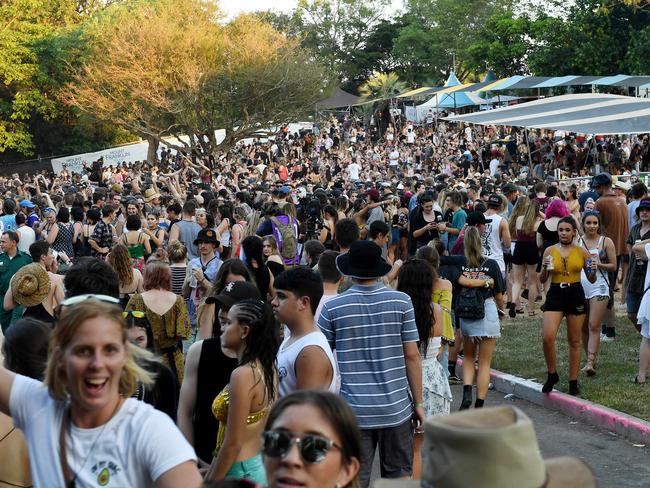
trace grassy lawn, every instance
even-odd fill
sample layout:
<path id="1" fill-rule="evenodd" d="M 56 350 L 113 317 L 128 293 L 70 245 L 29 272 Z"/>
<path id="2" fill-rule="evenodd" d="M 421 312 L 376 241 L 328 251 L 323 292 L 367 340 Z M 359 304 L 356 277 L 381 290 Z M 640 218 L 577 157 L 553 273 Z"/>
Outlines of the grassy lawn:
<path id="1" fill-rule="evenodd" d="M 596 364 L 597 376 L 589 378 L 581 373 L 579 380 L 582 398 L 629 414 L 650 421 L 650 386 L 633 384 L 633 380 L 638 370 L 638 353 L 640 337 L 626 317 L 619 315 L 616 321 L 616 341 L 601 344 Z M 534 317 L 518 315 L 516 319 L 505 318 L 502 328 L 502 337 L 498 340 L 493 365 L 494 369 L 543 383 L 546 379 L 546 369 L 542 349 L 541 336 L 542 324 L 541 311 Z M 566 321 L 562 322 L 557 341 L 559 383 L 555 386 L 558 390 L 566 393 L 568 389 L 568 356 L 566 336 Z M 585 364 L 586 358 L 583 350 L 581 368 Z"/>

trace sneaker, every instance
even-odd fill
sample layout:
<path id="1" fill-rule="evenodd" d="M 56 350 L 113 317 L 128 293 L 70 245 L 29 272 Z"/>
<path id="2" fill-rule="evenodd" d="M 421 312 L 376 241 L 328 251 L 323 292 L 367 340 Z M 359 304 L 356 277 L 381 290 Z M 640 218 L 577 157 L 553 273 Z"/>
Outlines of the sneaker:
<path id="1" fill-rule="evenodd" d="M 520 295 L 523 300 L 527 300 L 528 298 L 529 291 L 528 289 L 524 289 L 521 293 L 521 295 Z"/>
<path id="2" fill-rule="evenodd" d="M 627 307 L 626 303 L 621 303 L 616 306 L 617 310 L 625 312 L 627 312 Z"/>
<path id="3" fill-rule="evenodd" d="M 455 375 L 450 375 L 448 378 L 449 383 L 452 384 L 461 384 L 462 382 L 461 378 L 454 374 Z"/>
<path id="4" fill-rule="evenodd" d="M 601 334 L 600 339 L 601 342 L 613 342 L 615 339 L 615 337 L 610 337 L 605 334 Z"/>

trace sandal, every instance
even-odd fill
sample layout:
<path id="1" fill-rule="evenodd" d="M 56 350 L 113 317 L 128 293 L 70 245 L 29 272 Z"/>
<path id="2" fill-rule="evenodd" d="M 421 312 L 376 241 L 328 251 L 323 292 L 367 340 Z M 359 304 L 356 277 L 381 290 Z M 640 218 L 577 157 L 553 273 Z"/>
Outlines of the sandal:
<path id="1" fill-rule="evenodd" d="M 525 311 L 524 308 L 520 308 L 522 309 L 517 309 L 516 312 L 516 314 L 524 314 Z"/>
<path id="2" fill-rule="evenodd" d="M 528 311 L 528 316 L 531 317 L 535 316 L 537 315 L 536 311 Z"/>
<path id="3" fill-rule="evenodd" d="M 645 385 L 646 383 L 646 381 L 640 382 L 638 379 L 638 375 L 636 375 L 634 379 L 634 383 L 640 385 Z"/>

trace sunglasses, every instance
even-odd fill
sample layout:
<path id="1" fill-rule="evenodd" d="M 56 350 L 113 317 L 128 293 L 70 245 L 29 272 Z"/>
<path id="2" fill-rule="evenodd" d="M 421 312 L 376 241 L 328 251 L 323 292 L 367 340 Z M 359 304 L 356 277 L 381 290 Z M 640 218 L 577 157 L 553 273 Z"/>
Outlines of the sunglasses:
<path id="1" fill-rule="evenodd" d="M 331 440 L 321 436 L 312 434 L 305 435 L 300 438 L 290 432 L 284 431 L 265 431 L 262 435 L 262 446 L 261 451 L 266 456 L 274 458 L 285 458 L 294 443 L 297 445 L 302 459 L 306 464 L 316 464 L 322 462 L 325 458 L 330 450 L 334 447 L 340 450 L 341 446 L 338 445 Z"/>
<path id="2" fill-rule="evenodd" d="M 130 315 L 135 318 L 141 319 L 145 317 L 145 313 L 142 311 L 130 310 L 132 311 L 126 311 L 122 312 L 122 317 L 126 318 Z"/>
<path id="3" fill-rule="evenodd" d="M 120 299 L 111 296 L 100 294 L 84 294 L 71 297 L 65 299 L 55 308 L 54 312 L 54 316 L 57 320 L 59 318 L 63 307 L 70 307 L 78 304 L 88 300 L 95 300 L 120 306 Z"/>

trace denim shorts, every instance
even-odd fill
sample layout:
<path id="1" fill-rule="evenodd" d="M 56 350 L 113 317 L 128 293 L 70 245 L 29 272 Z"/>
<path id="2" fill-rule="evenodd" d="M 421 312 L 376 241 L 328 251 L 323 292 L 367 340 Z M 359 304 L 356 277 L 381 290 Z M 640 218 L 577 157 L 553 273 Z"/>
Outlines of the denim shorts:
<path id="1" fill-rule="evenodd" d="M 234 462 L 228 472 L 226 473 L 225 478 L 230 479 L 245 479 L 253 481 L 263 486 L 267 483 L 265 470 L 261 454 L 258 454 L 250 458 L 240 461 Z"/>
<path id="2" fill-rule="evenodd" d="M 488 299 L 484 301 L 485 314 L 482 319 L 460 319 L 460 329 L 464 337 L 489 338 L 496 338 L 500 337 L 500 321 L 498 315 L 497 307 L 494 299 Z"/>

